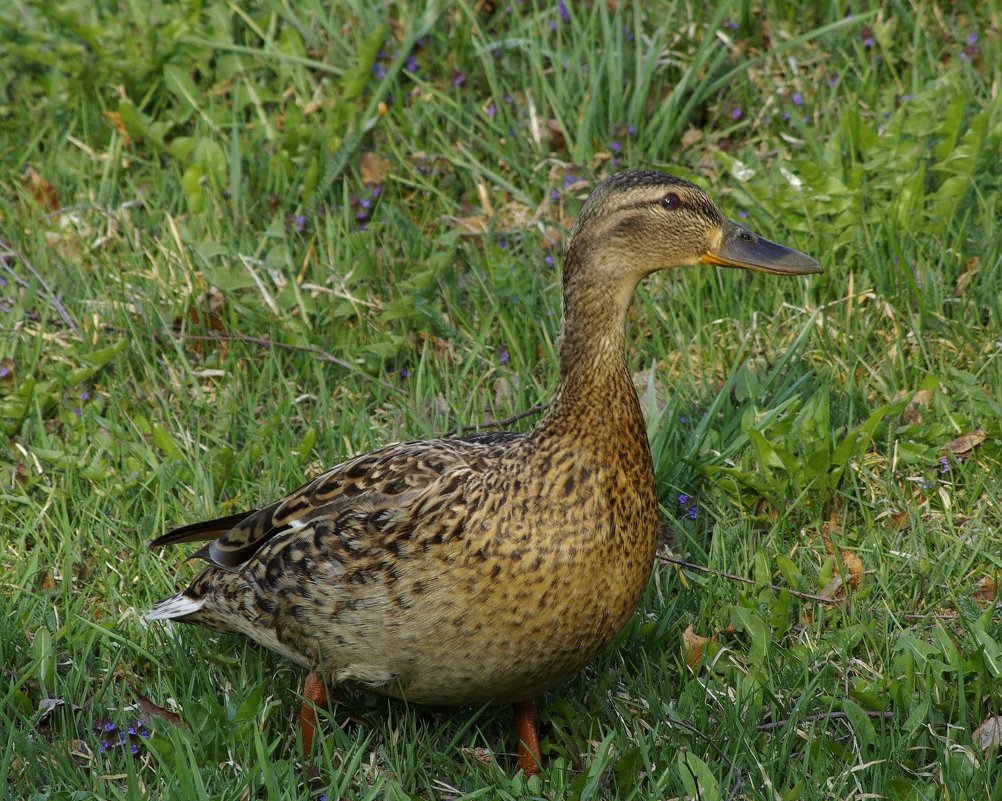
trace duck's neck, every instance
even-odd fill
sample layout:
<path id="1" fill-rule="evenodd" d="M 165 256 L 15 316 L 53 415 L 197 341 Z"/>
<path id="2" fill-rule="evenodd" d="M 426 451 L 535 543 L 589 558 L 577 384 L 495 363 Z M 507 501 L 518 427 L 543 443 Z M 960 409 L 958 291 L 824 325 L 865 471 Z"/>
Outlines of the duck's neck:
<path id="1" fill-rule="evenodd" d="M 581 436 L 606 435 L 637 437 L 646 449 L 646 429 L 624 354 L 626 317 L 635 286 L 602 287 L 585 281 L 579 270 L 569 275 L 564 284 L 564 320 L 559 349 L 560 375 L 549 413 L 542 423 L 560 429 L 568 426 Z"/>

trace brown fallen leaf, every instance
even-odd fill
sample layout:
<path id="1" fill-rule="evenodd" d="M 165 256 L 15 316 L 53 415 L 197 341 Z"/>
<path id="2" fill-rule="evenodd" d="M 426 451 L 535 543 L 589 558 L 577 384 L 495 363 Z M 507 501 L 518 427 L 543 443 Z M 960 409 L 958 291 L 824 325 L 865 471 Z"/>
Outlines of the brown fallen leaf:
<path id="1" fill-rule="evenodd" d="M 61 206 L 57 191 L 54 185 L 44 178 L 32 167 L 28 167 L 22 178 L 22 183 L 31 193 L 33 198 L 40 207 L 47 212 L 57 211 Z"/>
<path id="2" fill-rule="evenodd" d="M 371 152 L 367 152 L 362 155 L 360 163 L 360 173 L 363 184 L 371 186 L 383 184 L 390 173 L 392 166 L 388 160 Z"/>
<path id="3" fill-rule="evenodd" d="M 973 731 L 971 740 L 985 752 L 992 748 L 1002 748 L 1002 716 L 994 716 L 988 718 Z"/>
<path id="4" fill-rule="evenodd" d="M 188 728 L 179 715 L 167 709 L 156 704 L 134 687 L 131 687 L 132 692 L 136 697 L 138 705 L 143 717 L 147 719 L 152 716 L 156 716 L 179 728 Z"/>
<path id="5" fill-rule="evenodd" d="M 119 112 L 106 110 L 102 113 L 115 129 L 122 140 L 123 145 L 127 147 L 132 145 L 133 141 L 124 124 Z"/>
<path id="6" fill-rule="evenodd" d="M 714 640 L 697 634 L 696 633 L 691 623 L 684 632 L 682 640 L 683 654 L 687 665 L 693 673 L 698 673 L 700 669 L 705 644 Z"/>
<path id="7" fill-rule="evenodd" d="M 977 582 L 975 591 L 973 595 L 974 600 L 980 607 L 985 608 L 992 604 L 995 600 L 997 595 L 997 587 L 995 579 L 989 576 L 984 576 Z"/>
<path id="8" fill-rule="evenodd" d="M 960 436 L 941 447 L 941 451 L 954 454 L 957 458 L 963 460 L 969 458 L 974 448 L 986 440 L 987 434 L 984 428 L 980 428 Z"/>

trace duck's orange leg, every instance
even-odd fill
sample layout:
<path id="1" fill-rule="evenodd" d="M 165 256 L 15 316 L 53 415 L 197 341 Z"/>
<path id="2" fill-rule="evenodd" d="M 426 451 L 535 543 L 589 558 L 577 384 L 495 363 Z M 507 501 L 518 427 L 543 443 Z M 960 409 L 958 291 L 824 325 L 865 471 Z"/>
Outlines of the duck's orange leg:
<path id="1" fill-rule="evenodd" d="M 541 769 L 541 755 L 539 747 L 536 723 L 536 706 L 534 698 L 513 703 L 516 731 L 518 739 L 518 759 L 519 767 L 527 777 L 539 774 Z"/>
<path id="2" fill-rule="evenodd" d="M 328 700 L 327 688 L 324 681 L 317 673 L 310 671 L 306 676 L 303 693 L 304 699 L 300 713 L 300 727 L 304 755 L 311 752 L 315 731 L 318 723 L 316 711 L 316 706 L 327 706 Z"/>

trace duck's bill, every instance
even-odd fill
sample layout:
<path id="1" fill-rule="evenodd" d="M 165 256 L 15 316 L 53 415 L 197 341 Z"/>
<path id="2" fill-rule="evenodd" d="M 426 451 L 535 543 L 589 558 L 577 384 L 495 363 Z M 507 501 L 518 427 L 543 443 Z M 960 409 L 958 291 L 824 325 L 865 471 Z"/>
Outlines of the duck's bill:
<path id="1" fill-rule="evenodd" d="M 822 272 L 822 266 L 818 261 L 800 252 L 757 236 L 739 224 L 726 219 L 719 245 L 706 251 L 699 261 L 704 264 L 741 268 L 781 275 L 802 275 Z"/>

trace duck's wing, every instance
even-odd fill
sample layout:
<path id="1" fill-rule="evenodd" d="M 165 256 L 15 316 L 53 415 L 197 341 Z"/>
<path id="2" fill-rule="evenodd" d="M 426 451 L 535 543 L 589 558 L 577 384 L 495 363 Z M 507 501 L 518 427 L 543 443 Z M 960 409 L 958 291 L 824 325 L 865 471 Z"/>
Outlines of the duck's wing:
<path id="1" fill-rule="evenodd" d="M 434 498 L 428 498 L 430 490 L 441 489 L 443 500 L 459 491 L 458 481 L 443 481 L 448 474 L 460 479 L 476 473 L 485 464 L 500 456 L 525 435 L 515 432 L 493 432 L 445 440 L 432 440 L 394 444 L 352 459 L 332 468 L 283 498 L 262 508 L 180 527 L 152 540 L 148 546 L 155 549 L 178 543 L 211 540 L 192 555 L 224 570 L 239 571 L 251 561 L 262 547 L 279 535 L 310 527 L 322 520 L 335 523 L 363 517 L 380 520 L 382 529 L 389 518 L 411 518 L 416 523 L 434 512 Z"/>

